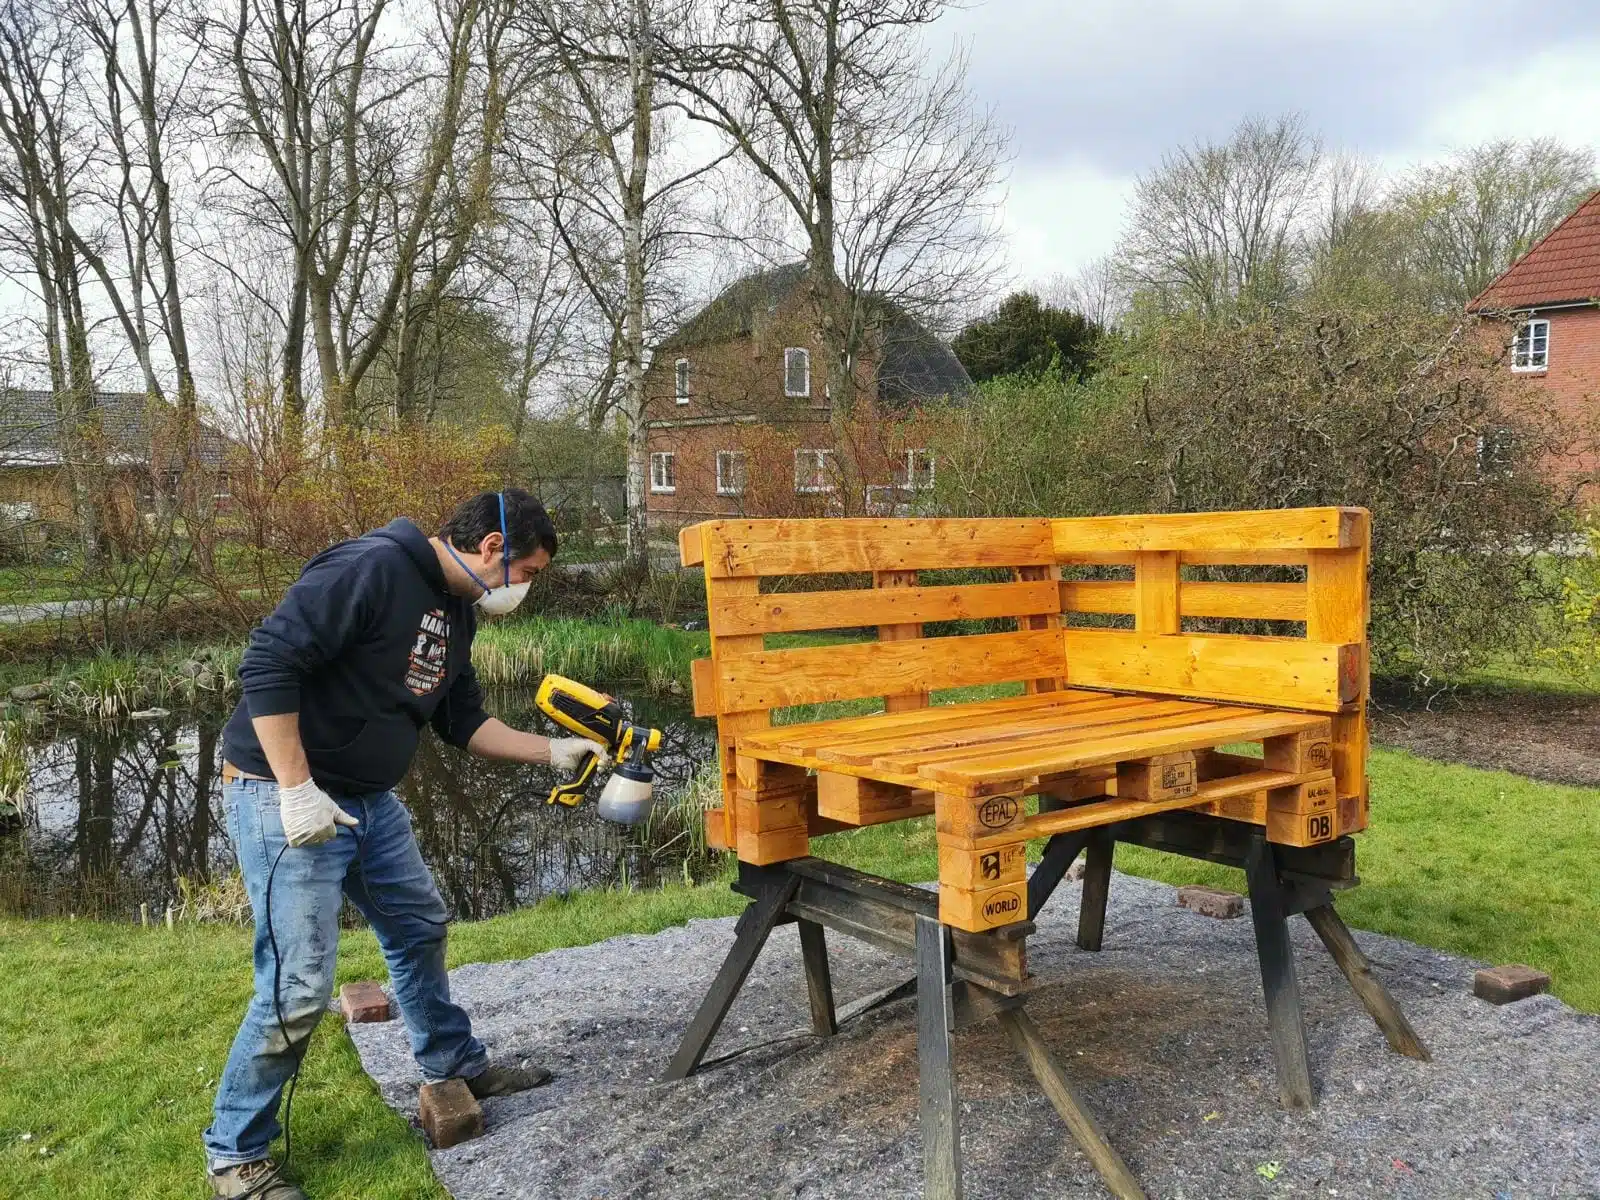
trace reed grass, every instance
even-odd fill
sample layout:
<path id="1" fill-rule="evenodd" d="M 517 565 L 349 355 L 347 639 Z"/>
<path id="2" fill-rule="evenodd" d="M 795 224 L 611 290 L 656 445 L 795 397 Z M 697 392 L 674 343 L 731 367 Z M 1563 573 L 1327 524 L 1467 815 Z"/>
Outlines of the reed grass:
<path id="1" fill-rule="evenodd" d="M 473 663 L 481 680 L 489 686 L 533 686 L 549 672 L 584 680 L 641 679 L 652 692 L 682 695 L 686 690 L 691 660 L 708 653 L 706 635 L 665 628 L 645 620 L 611 616 L 596 620 L 545 618 L 483 625 L 473 644 Z"/>
<path id="2" fill-rule="evenodd" d="M 25 734 L 22 720 L 0 721 L 0 818 L 21 816 L 26 797 L 29 779 Z"/>
<path id="3" fill-rule="evenodd" d="M 244 649 L 242 643 L 197 647 L 174 646 L 155 656 L 130 655 L 106 651 L 73 663 L 46 677 L 51 689 L 49 708 L 60 715 L 98 722 L 115 722 L 139 711 L 155 707 L 200 707 L 229 700 L 238 694 L 237 668 Z"/>

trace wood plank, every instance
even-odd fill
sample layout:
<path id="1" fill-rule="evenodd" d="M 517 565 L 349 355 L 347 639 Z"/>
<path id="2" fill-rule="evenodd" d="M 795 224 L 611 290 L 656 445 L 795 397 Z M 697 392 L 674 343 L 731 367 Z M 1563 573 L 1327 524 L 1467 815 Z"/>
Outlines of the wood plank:
<path id="1" fill-rule="evenodd" d="M 1370 690 L 1370 649 L 1367 641 L 1370 616 L 1369 569 L 1370 517 L 1362 522 L 1360 543 L 1354 550 L 1313 553 L 1307 567 L 1308 612 L 1307 638 L 1360 643 L 1360 658 L 1355 668 L 1356 684 L 1353 708 L 1333 721 L 1333 768 L 1341 796 L 1359 796 L 1359 827 L 1366 826 L 1368 734 L 1365 706 Z"/>
<path id="2" fill-rule="evenodd" d="M 1078 690 L 1045 695 L 1021 695 L 984 701 L 933 705 L 928 710 L 898 714 L 876 714 L 780 726 L 752 737 L 748 743 L 753 746 L 792 749 L 804 749 L 861 734 L 876 735 L 879 731 L 916 732 L 954 726 L 1031 711 L 1059 708 L 1072 704 L 1106 699 L 1108 692 Z"/>
<path id="3" fill-rule="evenodd" d="M 1358 516 L 1365 511 L 1357 508 L 1322 507 L 1293 509 L 1059 518 L 1051 522 L 1057 552 L 1182 550 L 1187 551 L 1276 550 L 1282 548 L 1347 548 L 1356 544 Z"/>
<path id="4" fill-rule="evenodd" d="M 700 565 L 703 561 L 703 537 L 700 524 L 679 528 L 678 539 L 681 565 L 685 567 Z"/>
<path id="5" fill-rule="evenodd" d="M 699 717 L 713 717 L 717 715 L 715 676 L 712 660 L 708 657 L 691 661 L 691 688 L 694 716 Z"/>
<path id="6" fill-rule="evenodd" d="M 820 772 L 815 777 L 817 811 L 821 816 L 855 826 L 870 825 L 931 814 L 934 809 L 933 793 L 924 789 L 913 789 L 831 772 Z"/>
<path id="7" fill-rule="evenodd" d="M 1327 712 L 1337 712 L 1361 697 L 1363 649 L 1360 643 L 1338 644 L 1302 639 L 1200 634 L 1150 636 L 1131 631 L 1070 628 L 1063 632 L 1072 685 L 1155 692 L 1264 705 L 1278 705 Z"/>
<path id="8" fill-rule="evenodd" d="M 1156 702 L 1147 698 L 1105 694 L 1096 702 L 1087 702 L 1041 713 L 1033 713 L 1006 720 L 992 719 L 920 733 L 889 732 L 872 735 L 857 735 L 849 739 L 818 744 L 812 749 L 820 761 L 866 765 L 887 754 L 901 755 L 976 746 L 1038 733 L 1078 727 L 1091 722 L 1091 716 L 1101 720 L 1132 719 L 1132 714 Z"/>
<path id="9" fill-rule="evenodd" d="M 1179 617 L 1290 620 L 1304 620 L 1307 612 L 1306 586 L 1299 583 L 1242 583 L 1181 581 L 1178 592 Z M 1063 611 L 1094 613 L 1133 613 L 1135 609 L 1135 584 L 1130 581 L 1065 581 L 1060 586 L 1060 606 Z"/>
<path id="10" fill-rule="evenodd" d="M 873 576 L 874 593 L 888 594 L 918 587 L 919 575 L 915 570 L 900 571 L 874 571 Z M 885 713 L 894 713 L 928 708 L 930 697 L 926 689 L 903 694 L 884 696 Z M 920 639 L 923 635 L 923 627 L 919 620 L 907 623 L 878 625 L 879 642 L 890 642 Z"/>
<path id="11" fill-rule="evenodd" d="M 1055 560 L 1050 523 L 1047 519 L 900 519 L 834 518 L 806 520 L 731 520 L 708 522 L 698 527 L 704 530 L 704 561 L 707 577 L 746 577 L 817 573 L 844 573 L 931 568 L 1011 567 L 1018 564 L 1047 564 Z"/>
<path id="12" fill-rule="evenodd" d="M 1172 729 L 1199 728 L 1211 722 L 1251 715 L 1258 711 L 1245 706 L 1221 706 L 1183 701 L 1151 701 L 1145 706 L 1090 714 L 1083 722 L 1050 727 L 1038 732 L 1017 734 L 997 742 L 945 749 L 913 750 L 887 749 L 872 761 L 875 767 L 920 775 L 924 767 L 985 760 L 1002 755 L 1012 755 L 1041 749 L 1079 747 L 1146 734 L 1152 737 Z M 1095 763 L 1113 762 L 1117 759 L 1096 758 Z M 1141 754 L 1122 757 L 1148 757 Z"/>
<path id="13" fill-rule="evenodd" d="M 709 613 L 712 634 L 779 633 L 965 619 L 1007 618 L 1054 610 L 1059 602 L 1056 584 L 1048 580 L 924 587 L 903 585 L 827 591 L 768 593 L 753 597 L 730 598 Z M 879 576 L 896 577 L 902 572 L 879 572 Z"/>
<path id="14" fill-rule="evenodd" d="M 724 821 L 724 843 L 731 847 L 741 847 L 735 799 L 737 786 L 736 760 L 741 738 L 746 734 L 770 727 L 770 713 L 765 706 L 724 704 L 719 696 L 716 706 Z M 721 660 L 726 656 L 761 650 L 761 636 L 711 638 L 711 656 L 713 675 L 717 674 Z M 715 580 L 707 577 L 706 584 L 708 607 L 714 607 L 725 597 L 757 594 L 759 588 L 759 579 Z M 694 527 L 704 533 L 704 525 Z"/>
<path id="15" fill-rule="evenodd" d="M 1049 674 L 1066 674 L 1064 651 L 1058 630 L 868 643 L 739 654 L 723 654 L 718 661 L 720 709 L 736 711 L 929 690 L 939 688 L 1021 680 Z"/>
<path id="16" fill-rule="evenodd" d="M 1055 745 L 1046 745 L 957 762 L 928 764 L 916 772 L 921 778 L 936 781 L 941 787 L 973 789 L 1092 765 L 1185 750 L 1201 749 L 1236 741 L 1250 741 L 1297 731 L 1316 721 L 1315 717 L 1299 713 L 1263 711 L 1157 730 Z M 1195 795 L 1206 795 L 1206 788 L 1199 788 Z"/>
<path id="17" fill-rule="evenodd" d="M 1247 583 L 1187 581 L 1179 585 L 1179 611 L 1181 617 L 1304 621 L 1307 611 L 1307 588 L 1302 583 Z"/>
<path id="18" fill-rule="evenodd" d="M 1193 796 L 1150 801 L 1117 798 L 1033 815 L 1021 825 L 999 833 L 967 837 L 950 833 L 939 833 L 939 845 L 976 851 L 985 851 L 1022 841 L 1080 831 L 1163 813 L 1189 809 L 1203 810 L 1215 801 L 1243 791 L 1251 793 L 1261 792 L 1284 781 L 1283 773 L 1262 771 L 1251 776 L 1200 784 Z"/>
<path id="19" fill-rule="evenodd" d="M 1135 603 L 1135 586 L 1132 580 L 1070 580 L 1059 584 L 1059 608 L 1064 612 L 1132 614 Z"/>
<path id="20" fill-rule="evenodd" d="M 1054 565 L 1044 566 L 1023 566 L 1014 569 L 1014 578 L 1019 582 L 1043 583 L 1049 585 L 1050 594 L 1033 614 L 1018 617 L 1018 630 L 1055 630 L 1060 628 L 1059 609 L 1059 594 L 1060 568 Z M 1026 691 L 1031 694 L 1052 692 L 1066 688 L 1065 676 L 1053 675 L 1025 681 Z"/>
<path id="21" fill-rule="evenodd" d="M 1176 634 L 1180 628 L 1178 605 L 1179 571 L 1178 555 L 1175 550 L 1141 551 L 1136 554 L 1134 588 L 1134 610 L 1135 630 L 1148 635 Z"/>

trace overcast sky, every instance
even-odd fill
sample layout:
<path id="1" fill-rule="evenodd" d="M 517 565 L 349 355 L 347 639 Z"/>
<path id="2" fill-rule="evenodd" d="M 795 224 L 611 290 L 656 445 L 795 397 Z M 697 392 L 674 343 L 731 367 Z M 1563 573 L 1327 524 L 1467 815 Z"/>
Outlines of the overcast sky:
<path id="1" fill-rule="evenodd" d="M 1360 153 L 1392 171 L 1489 138 L 1547 135 L 1600 151 L 1600 0 L 1548 0 L 1533 6 L 1485 0 L 989 0 L 941 20 L 936 31 L 969 51 L 973 95 L 1013 131 L 1014 160 L 1005 212 L 1009 260 L 1018 280 L 1041 280 L 1073 269 L 1112 248 L 1135 175 L 1157 166 L 1165 149 L 1199 139 L 1222 140 L 1243 117 L 1301 111 L 1330 148 Z"/>

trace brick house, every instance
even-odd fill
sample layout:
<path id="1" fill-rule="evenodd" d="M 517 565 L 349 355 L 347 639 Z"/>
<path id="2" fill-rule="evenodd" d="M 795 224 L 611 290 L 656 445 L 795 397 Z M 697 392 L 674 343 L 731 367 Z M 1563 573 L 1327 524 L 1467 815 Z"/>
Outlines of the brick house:
<path id="1" fill-rule="evenodd" d="M 1466 305 L 1468 312 L 1508 322 L 1510 339 L 1506 368 L 1575 428 L 1594 426 L 1600 394 L 1600 194 L 1598 190 Z M 1562 464 L 1561 473 L 1592 475 L 1600 465 L 1600 456 L 1589 450 Z"/>
<path id="2" fill-rule="evenodd" d="M 0 554 L 39 547 L 53 534 L 72 525 L 73 499 L 60 411 L 53 392 L 0 388 Z M 104 515 L 125 522 L 153 506 L 157 495 L 176 491 L 179 462 L 175 459 L 161 467 L 159 443 L 176 418 L 172 407 L 141 392 L 95 392 L 94 405 L 102 473 L 97 481 L 109 508 Z M 221 432 L 202 422 L 199 432 L 199 466 L 218 500 L 226 500 L 230 484 L 224 460 L 230 442 Z"/>
<path id="3" fill-rule="evenodd" d="M 835 427 L 823 359 L 825 351 L 803 293 L 804 263 L 795 263 L 753 273 L 733 283 L 657 347 L 645 379 L 650 461 L 646 510 L 653 525 L 672 527 L 718 516 L 786 516 L 905 512 L 931 487 L 936 463 L 919 434 L 925 408 L 932 401 L 957 400 L 971 388 L 971 379 L 947 345 L 906 314 L 885 305 L 887 318 L 852 368 L 858 391 L 854 418 Z M 850 440 L 849 457 L 859 465 L 864 494 L 846 496 L 839 462 L 841 429 Z"/>

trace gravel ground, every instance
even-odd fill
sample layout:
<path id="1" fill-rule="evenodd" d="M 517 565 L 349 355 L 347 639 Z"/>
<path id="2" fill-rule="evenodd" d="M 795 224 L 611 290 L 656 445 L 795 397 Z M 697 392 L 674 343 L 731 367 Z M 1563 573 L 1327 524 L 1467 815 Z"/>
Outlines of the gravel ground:
<path id="1" fill-rule="evenodd" d="M 1359 1197 L 1600 1197 L 1600 1021 L 1544 995 L 1498 1009 L 1469 994 L 1474 963 L 1376 934 L 1358 939 L 1434 1054 L 1430 1065 L 1392 1055 L 1305 922 L 1293 922 L 1320 1106 L 1308 1115 L 1279 1109 L 1249 919 L 1217 921 L 1176 908 L 1171 887 L 1118 874 L 1113 881 L 1104 951 L 1084 954 L 1073 945 L 1078 887 L 1064 884 L 1030 940 L 1030 966 L 1043 982 L 1028 1007 L 1108 1135 L 1152 1196 L 1201 1198 L 1305 1195 Z M 796 1033 L 809 1019 L 794 927 L 774 934 L 711 1053 L 756 1047 L 683 1083 L 657 1080 L 733 935 L 731 918 L 508 962 L 461 966 L 452 985 L 495 1054 L 541 1061 L 558 1074 L 547 1088 L 485 1103 L 486 1136 L 431 1156 L 436 1174 L 457 1200 L 756 1197 L 918 1197 L 920 1190 L 914 1001 L 900 1001 L 853 1020 L 831 1041 Z M 993 1022 L 955 1036 L 968 1197 L 1103 1197 L 1097 1179 Z M 363 1062 L 389 1103 L 415 1120 L 417 1075 L 398 1022 L 350 1027 Z M 839 1005 L 905 977 L 909 965 L 856 942 L 829 935 Z"/>

